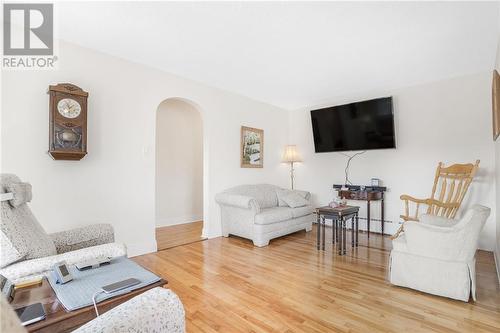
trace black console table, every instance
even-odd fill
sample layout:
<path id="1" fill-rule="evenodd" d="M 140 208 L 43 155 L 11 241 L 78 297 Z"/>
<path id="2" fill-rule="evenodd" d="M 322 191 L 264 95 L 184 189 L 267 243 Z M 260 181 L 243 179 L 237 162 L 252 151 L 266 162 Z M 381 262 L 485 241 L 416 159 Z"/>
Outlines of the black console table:
<path id="1" fill-rule="evenodd" d="M 384 234 L 384 194 L 387 190 L 387 187 L 377 186 L 367 186 L 361 191 L 361 186 L 357 185 L 340 185 L 334 184 L 333 188 L 338 191 L 339 195 L 342 199 L 367 201 L 367 226 L 368 238 L 370 235 L 370 224 L 371 220 L 370 211 L 370 207 L 371 201 L 381 201 L 381 226 L 382 234 Z M 347 190 L 342 190 L 343 187 L 347 187 Z"/>

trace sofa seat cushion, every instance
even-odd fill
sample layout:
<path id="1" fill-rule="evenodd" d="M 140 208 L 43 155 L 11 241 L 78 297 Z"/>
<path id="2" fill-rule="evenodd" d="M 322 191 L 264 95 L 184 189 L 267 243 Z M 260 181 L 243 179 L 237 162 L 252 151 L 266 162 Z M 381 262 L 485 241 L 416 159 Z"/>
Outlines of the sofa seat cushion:
<path id="1" fill-rule="evenodd" d="M 276 207 L 270 208 L 263 209 L 260 213 L 255 216 L 255 223 L 258 224 L 263 225 L 275 223 L 291 219 L 293 218 L 292 212 L 292 208 L 286 207 Z"/>
<path id="2" fill-rule="evenodd" d="M 405 235 L 404 234 L 400 234 L 396 239 L 392 240 L 393 250 L 395 250 L 401 252 L 408 252 L 407 244 Z"/>
<path id="3" fill-rule="evenodd" d="M 302 207 L 292 208 L 292 217 L 295 218 L 296 218 L 309 215 L 313 213 L 315 209 L 314 208 L 313 206 L 308 205 Z"/>

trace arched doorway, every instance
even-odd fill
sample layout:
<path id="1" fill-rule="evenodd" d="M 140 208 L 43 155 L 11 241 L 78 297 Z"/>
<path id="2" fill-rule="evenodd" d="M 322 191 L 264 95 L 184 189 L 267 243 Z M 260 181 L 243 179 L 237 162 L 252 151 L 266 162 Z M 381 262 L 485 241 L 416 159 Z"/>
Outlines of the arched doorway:
<path id="1" fill-rule="evenodd" d="M 192 102 L 179 98 L 170 98 L 163 101 L 158 107 L 156 115 L 155 204 L 156 236 L 158 250 L 165 249 L 202 240 L 203 218 L 203 170 L 204 166 L 203 151 L 203 122 L 199 108 Z"/>

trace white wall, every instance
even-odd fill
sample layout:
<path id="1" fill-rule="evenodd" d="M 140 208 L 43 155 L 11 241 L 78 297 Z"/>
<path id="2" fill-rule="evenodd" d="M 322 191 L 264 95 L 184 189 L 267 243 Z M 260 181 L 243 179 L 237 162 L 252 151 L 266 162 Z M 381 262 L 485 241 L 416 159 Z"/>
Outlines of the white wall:
<path id="1" fill-rule="evenodd" d="M 194 101 L 202 112 L 204 145 L 204 204 L 205 236 L 212 237 L 220 236 L 220 213 L 213 196 L 225 188 L 239 184 L 268 182 L 288 187 L 288 166 L 279 162 L 283 147 L 287 142 L 298 144 L 304 161 L 296 166 L 296 185 L 313 192 L 316 203 L 327 203 L 333 196 L 332 183 L 342 183 L 346 158 L 336 153 L 314 154 L 314 150 L 308 109 L 290 112 L 287 125 L 287 112 L 272 106 L 98 52 L 61 42 L 59 70 L 53 71 L 2 72 L 1 172 L 12 172 L 33 184 L 34 198 L 31 206 L 43 226 L 50 232 L 62 230 L 95 222 L 109 221 L 115 228 L 116 240 L 127 243 L 131 256 L 156 250 L 154 235 L 155 221 L 155 125 L 157 108 L 166 98 L 179 97 Z M 430 193 L 434 170 L 438 161 L 449 163 L 481 160 L 481 169 L 464 205 L 476 202 L 492 207 L 495 214 L 494 162 L 494 145 L 491 139 L 491 72 L 392 91 L 377 91 L 330 101 L 329 105 L 387 95 L 394 95 L 398 146 L 396 150 L 370 151 L 352 161 L 351 180 L 355 183 L 367 183 L 371 177 L 380 177 L 390 189 L 387 195 L 386 215 L 388 220 L 397 221 L 402 208 L 399 197 L 402 192 L 424 197 Z M 48 156 L 48 84 L 72 82 L 89 92 L 89 154 L 80 162 L 54 161 Z M 243 169 L 239 167 L 240 125 L 262 128 L 265 132 L 265 169 Z M 483 232 L 480 248 L 493 249 L 495 240 L 495 218 L 493 213 Z M 374 218 L 379 214 L 374 203 Z"/>
<path id="2" fill-rule="evenodd" d="M 126 242 L 131 256 L 155 250 L 155 126 L 156 110 L 161 102 L 170 97 L 183 97 L 197 104 L 202 112 L 204 128 L 204 205 L 205 237 L 220 236 L 220 211 L 214 200 L 215 193 L 236 184 L 268 182 L 286 186 L 288 182 L 287 168 L 280 163 L 280 153 L 287 140 L 286 111 L 269 105 L 114 57 L 67 43 L 60 42 L 59 69 L 54 71 L 38 71 L 2 72 L 2 130 L 1 134 L 2 172 L 16 173 L 24 180 L 32 182 L 34 195 L 31 207 L 41 223 L 49 233 L 95 222 L 106 221 L 114 225 L 117 241 Z M 88 149 L 89 153 L 82 161 L 53 161 L 48 154 L 48 85 L 69 81 L 89 92 Z M 239 163 L 241 125 L 265 129 L 265 167 L 261 169 L 241 169 Z"/>
<path id="3" fill-rule="evenodd" d="M 438 162 L 455 163 L 473 162 L 477 159 L 481 159 L 480 170 L 463 204 L 464 208 L 473 203 L 478 203 L 491 207 L 493 212 L 484 229 L 480 242 L 480 248 L 493 250 L 495 242 L 495 170 L 494 147 L 491 137 L 491 73 L 485 73 L 391 91 L 381 91 L 345 97 L 341 100 L 334 100 L 322 106 L 333 105 L 384 96 L 393 95 L 397 136 L 397 149 L 368 151 L 352 160 L 350 170 L 350 179 L 355 184 L 369 184 L 372 177 L 381 178 L 390 191 L 386 195 L 386 219 L 393 222 L 386 224 L 386 234 L 395 231 L 403 208 L 398 196 L 405 193 L 420 197 L 430 196 L 436 166 Z M 303 163 L 296 166 L 296 187 L 313 191 L 316 204 L 327 204 L 336 194 L 331 187 L 334 183 L 343 185 L 346 157 L 338 153 L 325 153 L 315 154 L 309 112 L 314 107 L 291 112 L 289 144 L 297 144 L 303 155 Z M 373 202 L 372 218 L 380 218 L 379 204 Z M 366 217 L 365 202 L 355 202 L 362 206 L 359 216 Z M 380 223 L 374 222 L 371 230 L 379 230 Z"/>
<path id="4" fill-rule="evenodd" d="M 185 101 L 178 99 L 169 99 L 162 102 L 158 108 L 156 126 L 156 226 L 166 226 L 202 220 L 203 216 L 203 134 L 201 114 L 194 106 Z"/>
<path id="5" fill-rule="evenodd" d="M 495 169 L 496 189 L 496 243 L 496 250 L 495 255 L 497 271 L 499 278 L 499 284 L 500 282 L 500 137 L 495 142 L 495 151 L 496 165 Z M 499 35 L 495 67 L 498 72 L 500 72 L 500 22 L 499 24 Z"/>

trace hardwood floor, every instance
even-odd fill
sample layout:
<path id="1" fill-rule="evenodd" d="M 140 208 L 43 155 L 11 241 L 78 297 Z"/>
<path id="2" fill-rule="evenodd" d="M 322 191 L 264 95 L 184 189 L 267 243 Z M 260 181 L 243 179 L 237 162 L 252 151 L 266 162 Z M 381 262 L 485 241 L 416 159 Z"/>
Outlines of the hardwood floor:
<path id="1" fill-rule="evenodd" d="M 271 241 L 269 247 L 255 248 L 250 241 L 234 237 L 210 239 L 134 258 L 139 263 L 169 280 L 168 286 L 179 295 L 185 307 L 187 332 L 500 332 L 500 290 L 491 253 L 479 251 L 477 257 L 478 301 L 474 303 L 460 302 L 390 285 L 387 280 L 389 253 L 392 246 L 388 237 L 371 234 L 369 244 L 365 234 L 360 234 L 360 247 L 342 257 L 332 253 L 331 247 L 324 252 L 315 249 L 315 231 L 308 233 L 300 232 Z M 331 229 L 327 228 L 327 238 L 331 233 Z"/>
<path id="2" fill-rule="evenodd" d="M 195 222 L 171 226 L 162 227 L 156 228 L 156 237 L 158 250 L 162 250 L 167 249 L 178 246 L 200 241 L 206 239 L 201 237 L 202 233 L 203 225 L 203 220 Z"/>

